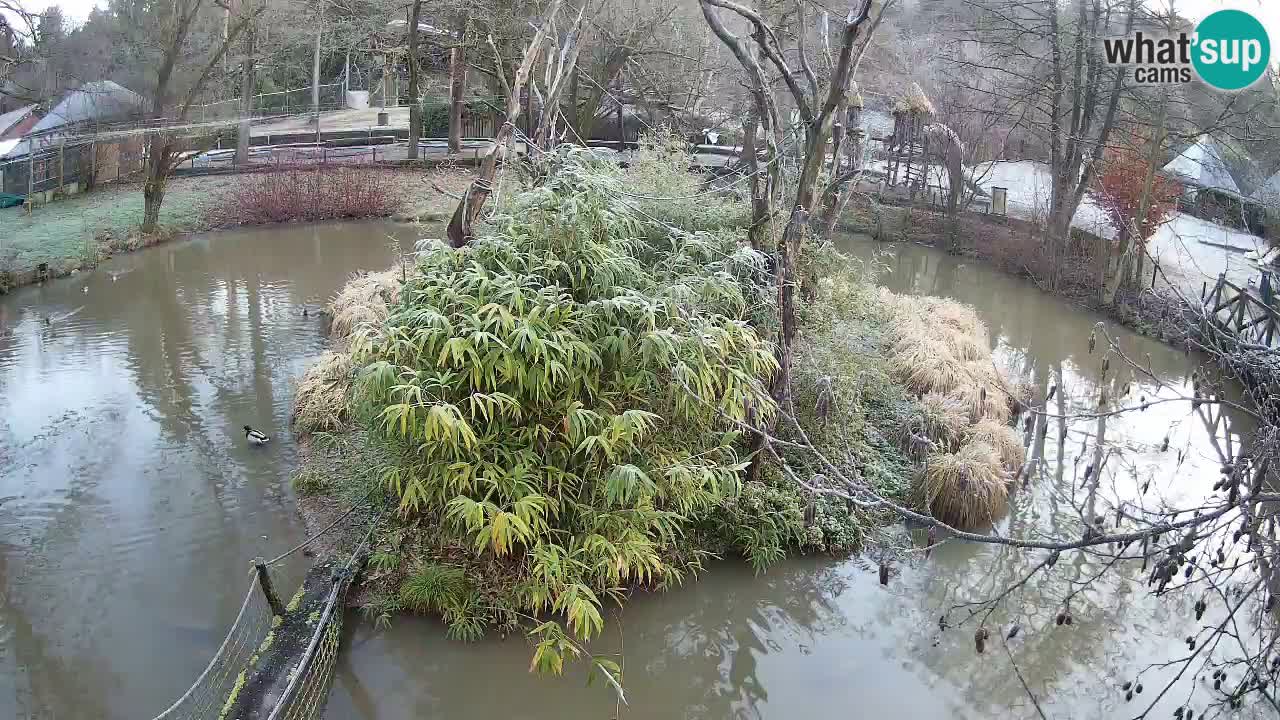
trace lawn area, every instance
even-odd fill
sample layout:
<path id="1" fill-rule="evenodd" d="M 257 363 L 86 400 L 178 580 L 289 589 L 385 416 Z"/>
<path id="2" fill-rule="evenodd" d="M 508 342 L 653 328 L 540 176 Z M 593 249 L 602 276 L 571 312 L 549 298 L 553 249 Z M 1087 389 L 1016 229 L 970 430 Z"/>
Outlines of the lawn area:
<path id="1" fill-rule="evenodd" d="M 0 293 L 10 284 L 30 282 L 31 272 L 41 263 L 48 263 L 51 276 L 62 276 L 78 268 L 91 267 L 102 258 L 171 238 L 176 234 L 238 225 L 253 214 L 239 212 L 256 197 L 253 188 L 262 184 L 263 176 L 243 174 L 170 178 L 161 212 L 162 233 L 144 240 L 136 233 L 143 214 L 142 184 L 112 186 L 38 207 L 30 216 L 22 208 L 0 209 Z M 386 173 L 380 188 L 390 195 L 393 217 L 403 221 L 438 221 L 447 217 L 472 178 L 467 170 L 438 168 L 428 171 L 403 169 L 375 170 Z M 383 202 L 379 214 L 387 212 Z"/>
<path id="2" fill-rule="evenodd" d="M 61 200 L 39 207 L 29 216 L 21 207 L 0 211 L 0 269 L 18 273 L 34 269 L 39 264 L 46 261 L 54 274 L 91 263 L 93 255 L 106 240 L 108 249 L 122 245 L 141 222 L 143 207 L 141 184 L 130 184 L 100 190 Z M 167 231 L 178 232 L 201 229 L 206 212 L 237 179 L 233 176 L 175 178 L 170 181 L 161 211 L 161 223 Z"/>

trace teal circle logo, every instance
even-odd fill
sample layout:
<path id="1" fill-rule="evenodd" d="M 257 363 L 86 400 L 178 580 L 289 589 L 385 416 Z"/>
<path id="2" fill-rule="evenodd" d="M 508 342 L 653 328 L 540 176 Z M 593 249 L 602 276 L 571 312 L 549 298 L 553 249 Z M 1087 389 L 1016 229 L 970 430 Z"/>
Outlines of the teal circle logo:
<path id="1" fill-rule="evenodd" d="M 1197 25 L 1192 56 L 1193 65 L 1201 79 L 1206 83 L 1220 90 L 1238 90 L 1248 87 L 1262 76 L 1270 60 L 1270 45 L 1267 33 L 1261 22 L 1249 13 L 1238 10 L 1221 10 L 1208 15 Z"/>

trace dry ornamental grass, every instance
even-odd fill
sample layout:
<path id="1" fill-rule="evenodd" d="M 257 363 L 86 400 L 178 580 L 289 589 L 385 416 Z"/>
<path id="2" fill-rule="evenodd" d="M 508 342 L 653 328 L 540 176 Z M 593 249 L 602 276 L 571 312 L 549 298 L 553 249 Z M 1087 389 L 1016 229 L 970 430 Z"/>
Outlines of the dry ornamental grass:
<path id="1" fill-rule="evenodd" d="M 939 520 L 962 527 L 975 527 L 992 523 L 1007 507 L 1009 481 L 1020 469 L 1026 456 L 1020 438 L 1009 425 L 1013 412 L 1020 407 L 1026 388 L 1009 386 L 992 362 L 987 330 L 972 308 L 941 298 L 915 298 L 881 290 L 878 297 L 891 316 L 889 355 L 890 371 L 918 396 L 920 428 L 933 444 L 926 458 L 919 489 L 921 501 Z M 921 443 L 912 438 L 912 446 L 920 456 Z"/>
<path id="2" fill-rule="evenodd" d="M 1007 475 L 1000 466 L 998 451 L 989 444 L 979 441 L 965 443 L 956 453 L 936 453 L 928 458 L 923 474 L 922 492 L 924 501 L 936 518 L 955 527 L 972 528 L 991 524 L 1006 511 L 1008 498 Z"/>
<path id="3" fill-rule="evenodd" d="M 295 427 L 301 432 L 307 434 L 323 431 L 333 432 L 341 429 L 345 426 L 347 407 L 347 396 L 351 383 L 353 366 L 350 354 L 343 352 L 325 352 L 307 371 L 298 386 L 294 401 L 293 420 Z"/>
<path id="4" fill-rule="evenodd" d="M 390 314 L 390 306 L 398 302 L 402 277 L 400 269 L 396 268 L 380 272 L 355 276 L 348 282 L 330 304 L 329 309 L 332 316 L 331 337 L 340 346 L 344 346 L 358 329 L 367 326 L 380 326 Z"/>

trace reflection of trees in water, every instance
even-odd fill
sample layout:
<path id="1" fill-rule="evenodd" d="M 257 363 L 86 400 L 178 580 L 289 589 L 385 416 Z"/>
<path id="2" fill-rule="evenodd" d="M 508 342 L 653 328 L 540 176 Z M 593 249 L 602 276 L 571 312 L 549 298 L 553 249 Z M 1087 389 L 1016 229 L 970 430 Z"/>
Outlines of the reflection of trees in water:
<path id="1" fill-rule="evenodd" d="M 0 669 L 15 691 L 12 700 L 0 698 L 0 713 L 4 712 L 12 701 L 13 717 L 20 720 L 54 717 L 108 718 L 106 704 L 108 694 L 97 691 L 103 687 L 119 686 L 119 681 L 112 672 L 97 665 L 91 657 L 81 654 L 62 652 L 50 643 L 45 633 L 37 630 L 26 609 L 4 589 L 11 587 L 9 560 L 15 548 L 5 547 L 0 550 Z M 74 715 L 65 712 L 74 708 Z"/>
<path id="2" fill-rule="evenodd" d="M 229 233 L 211 241 L 175 244 L 142 252 L 117 261 L 133 269 L 114 282 L 102 272 L 49 284 L 38 293 L 30 335 L 3 340 L 15 346 L 15 362 L 0 370 L 0 399 L 8 396 L 3 383 L 30 373 L 65 373 L 76 386 L 78 404 L 85 406 L 72 420 L 49 418 L 56 431 L 38 447 L 41 469 L 23 477 L 23 466 L 4 467 L 4 477 L 74 501 L 59 505 L 47 520 L 22 521 L 18 546 L 0 546 L 0 668 L 17 697 L 0 699 L 0 715 L 24 717 L 111 717 L 104 704 L 161 706 L 173 698 L 147 696 L 154 688 L 187 673 L 172 669 L 190 662 L 191 644 L 173 636 L 168 616 L 188 619 L 184 601 L 201 606 L 190 613 L 213 625 L 227 620 L 217 579 L 239 576 L 260 535 L 280 527 L 262 509 L 263 499 L 283 486 L 277 466 L 258 473 L 249 488 L 226 482 L 245 470 L 232 451 L 243 438 L 226 434 L 253 412 L 269 422 L 292 366 L 272 359 L 323 343 L 320 333 L 298 326 L 284 328 L 276 309 L 330 295 L 353 268 L 384 265 L 385 250 L 363 229 L 342 239 L 308 228 L 270 228 L 257 236 L 274 242 L 270 253 Z M 183 653 L 179 663 L 160 658 L 157 679 L 114 677 L 111 668 L 144 668 L 156 660 L 134 655 L 139 643 L 133 638 L 108 646 L 112 633 L 135 633 L 139 628 L 156 631 L 150 651 Z M 174 586 L 160 592 L 175 604 L 140 612 L 130 595 L 156 580 L 159 572 Z M 173 539 L 182 547 L 164 547 L 165 568 L 137 565 L 142 552 Z M 211 315 L 224 293 L 235 306 L 231 322 L 219 323 Z M 44 328 L 40 316 L 84 306 L 66 323 Z M 37 406 L 26 410 L 37 422 L 52 411 Z M 16 570 L 19 583 L 6 576 L 6 563 Z M 0 513 L 18 512 L 21 506 L 10 502 Z M 289 241 L 290 233 L 306 234 L 302 241 Z M 128 434 L 114 431 L 127 420 Z"/>
<path id="3" fill-rule="evenodd" d="M 1241 453 L 1241 436 L 1252 431 L 1252 423 L 1230 410 L 1222 421 L 1212 415 L 1218 406 L 1186 404 L 1105 419 L 1050 418 L 1045 437 L 1030 438 L 1043 461 L 1034 468 L 1027 491 L 1017 492 L 999 532 L 1014 537 L 1078 537 L 1084 530 L 1084 519 L 1110 518 L 1122 500 L 1141 513 L 1161 510 L 1163 499 L 1207 493 L 1220 465 Z M 935 671 L 971 688 L 972 702 L 998 708 L 1024 695 L 996 638 L 1014 621 L 1023 627 L 1013 651 L 1033 687 L 1068 677 L 1101 683 L 1098 695 L 1107 687 L 1108 672 L 1130 670 L 1142 653 L 1159 652 L 1163 634 L 1182 636 L 1188 627 L 1173 605 L 1150 598 L 1138 563 L 1124 563 L 1100 578 L 1108 558 L 1101 553 L 1074 552 L 1064 555 L 1053 572 L 1035 574 L 991 616 L 990 662 L 973 663 L 973 635 L 977 622 L 947 633 L 926 661 Z M 1070 307 L 1060 299 L 1037 293 L 1021 281 L 980 267 L 961 267 L 967 260 L 908 245 L 892 245 L 894 255 L 880 281 L 896 291 L 952 297 L 974 306 L 991 330 L 993 347 L 1003 347 L 1019 369 L 1036 380 L 1042 401 L 1049 385 L 1059 386 L 1050 411 L 1057 416 L 1139 404 L 1140 399 L 1191 393 L 1190 370 L 1202 360 L 1115 327 L 1109 329 L 1126 355 L 1175 386 L 1160 388 L 1149 377 L 1112 356 L 1109 373 L 1101 368 L 1105 344 L 1094 354 L 1087 339 L 1100 318 Z M 938 552 L 919 591 L 936 609 L 993 598 L 1031 571 L 1040 558 L 1035 553 L 967 547 Z M 1074 625 L 1062 628 L 1053 622 L 1070 597 Z M 1080 712 L 1115 698 L 1091 699 L 1084 690 Z M 1161 438 L 1174 435 L 1171 451 L 1160 451 Z M 1147 640 L 1147 631 L 1158 635 L 1154 644 Z"/>

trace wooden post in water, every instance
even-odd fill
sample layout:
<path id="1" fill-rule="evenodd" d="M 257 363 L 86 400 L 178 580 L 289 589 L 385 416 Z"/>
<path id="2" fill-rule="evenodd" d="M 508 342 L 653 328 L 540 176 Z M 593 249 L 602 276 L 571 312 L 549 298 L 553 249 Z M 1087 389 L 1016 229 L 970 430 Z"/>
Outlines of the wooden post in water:
<path id="1" fill-rule="evenodd" d="M 273 586 L 268 569 L 263 558 L 259 556 L 254 559 L 254 563 L 260 587 L 274 615 L 280 616 L 284 615 L 285 609 Z"/>

